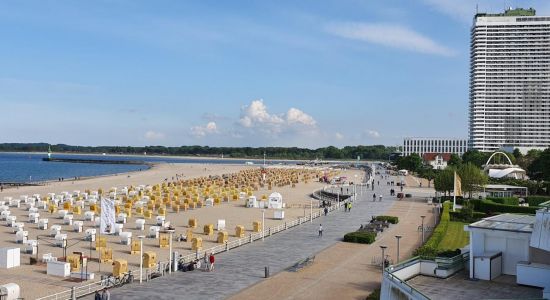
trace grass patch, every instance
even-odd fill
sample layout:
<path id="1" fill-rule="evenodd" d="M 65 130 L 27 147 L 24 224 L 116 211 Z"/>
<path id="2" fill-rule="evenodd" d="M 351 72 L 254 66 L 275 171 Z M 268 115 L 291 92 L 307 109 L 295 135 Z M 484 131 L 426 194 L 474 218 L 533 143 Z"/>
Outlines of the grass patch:
<path id="1" fill-rule="evenodd" d="M 469 244 L 469 233 L 464 230 L 464 225 L 467 225 L 467 223 L 457 222 L 451 221 L 448 225 L 447 230 L 445 235 L 439 244 L 436 250 L 453 250 L 461 248 L 468 244 Z"/>

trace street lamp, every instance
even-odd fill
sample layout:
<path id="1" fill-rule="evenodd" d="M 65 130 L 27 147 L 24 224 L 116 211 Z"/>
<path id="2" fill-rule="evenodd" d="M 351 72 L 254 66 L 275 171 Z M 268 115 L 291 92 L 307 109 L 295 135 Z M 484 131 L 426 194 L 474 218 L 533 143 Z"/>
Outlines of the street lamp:
<path id="1" fill-rule="evenodd" d="M 142 283 L 142 279 L 143 265 L 143 239 L 146 237 L 143 235 L 138 236 L 137 237 L 140 241 L 140 276 L 139 280 L 140 284 Z"/>
<path id="2" fill-rule="evenodd" d="M 424 231 L 425 233 L 424 224 L 424 220 L 426 216 L 423 215 L 421 216 L 422 222 L 421 228 L 422 232 L 422 241 L 423 245 L 425 241 L 425 235 Z"/>
<path id="3" fill-rule="evenodd" d="M 310 197 L 310 223 L 312 223 L 313 207 L 313 199 L 314 198 Z"/>
<path id="4" fill-rule="evenodd" d="M 397 257 L 396 259 L 398 264 L 400 260 L 400 240 L 402 237 L 401 235 L 397 235 L 395 236 L 397 240 Z"/>
<path id="5" fill-rule="evenodd" d="M 262 241 L 264 241 L 265 231 L 265 209 L 262 209 Z"/>
<path id="6" fill-rule="evenodd" d="M 173 233 L 176 231 L 173 229 L 168 229 L 165 231 L 169 233 L 169 239 L 170 237 L 169 244 L 169 274 L 173 273 L 172 272 L 172 239 Z"/>
<path id="7" fill-rule="evenodd" d="M 382 251 L 382 264 L 381 262 L 382 268 L 382 272 L 384 271 L 385 267 L 385 251 L 387 247 L 382 245 L 381 247 L 380 245 L 380 247 Z"/>

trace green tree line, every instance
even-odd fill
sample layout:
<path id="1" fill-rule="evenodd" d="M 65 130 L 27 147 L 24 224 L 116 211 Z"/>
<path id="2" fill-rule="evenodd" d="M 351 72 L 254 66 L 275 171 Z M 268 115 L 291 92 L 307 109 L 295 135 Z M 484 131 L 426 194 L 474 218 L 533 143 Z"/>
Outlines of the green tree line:
<path id="1" fill-rule="evenodd" d="M 356 146 L 348 146 L 341 148 L 332 146 L 314 149 L 291 147 L 220 147 L 198 146 L 197 145 L 176 147 L 154 146 L 135 147 L 131 146 L 77 146 L 61 144 L 51 145 L 52 152 L 63 153 L 96 153 L 119 154 L 141 154 L 146 153 L 152 155 L 208 156 L 220 156 L 236 158 L 263 158 L 264 152 L 267 154 L 268 158 L 313 160 L 316 159 L 338 159 L 355 160 L 358 156 L 362 159 L 377 160 L 387 160 L 391 154 L 396 151 L 396 147 L 387 147 L 382 145 Z M 0 152 L 47 152 L 50 145 L 46 143 L 4 143 L 0 145 Z"/>

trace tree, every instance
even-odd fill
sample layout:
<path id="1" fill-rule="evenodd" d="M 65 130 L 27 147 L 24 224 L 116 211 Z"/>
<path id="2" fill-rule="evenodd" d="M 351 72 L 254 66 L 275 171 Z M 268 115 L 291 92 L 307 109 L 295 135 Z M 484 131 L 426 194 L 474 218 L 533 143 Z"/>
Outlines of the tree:
<path id="1" fill-rule="evenodd" d="M 420 177 L 428 180 L 428 187 L 431 187 L 431 181 L 436 177 L 436 173 L 432 166 L 430 165 L 423 165 L 418 173 Z"/>
<path id="2" fill-rule="evenodd" d="M 445 169 L 440 171 L 436 176 L 434 180 L 434 187 L 436 191 L 444 193 L 446 195 L 452 193 L 450 192 L 454 190 L 454 175 L 455 169 L 452 167 L 448 167 Z"/>
<path id="3" fill-rule="evenodd" d="M 472 192 L 477 190 L 481 187 L 487 184 L 488 178 L 482 170 L 471 163 L 466 163 L 459 168 L 457 172 L 461 179 L 461 185 L 463 193 L 468 193 L 468 197 L 471 198 Z"/>
<path id="4" fill-rule="evenodd" d="M 463 154 L 462 158 L 462 162 L 465 163 L 471 163 L 478 167 L 482 167 L 486 162 L 489 157 L 490 153 L 483 153 L 477 150 L 468 150 Z"/>
<path id="5" fill-rule="evenodd" d="M 448 162 L 448 165 L 453 166 L 458 168 L 462 163 L 462 160 L 460 156 L 456 154 L 452 153 L 450 158 Z"/>
<path id="6" fill-rule="evenodd" d="M 528 169 L 528 174 L 531 179 L 538 180 L 550 181 L 550 148 L 547 148 L 538 155 L 538 157 L 533 160 Z"/>
<path id="7" fill-rule="evenodd" d="M 396 162 L 398 169 L 405 169 L 414 172 L 419 172 L 422 166 L 422 160 L 418 154 L 414 153 L 413 154 L 403 157 L 399 157 Z"/>

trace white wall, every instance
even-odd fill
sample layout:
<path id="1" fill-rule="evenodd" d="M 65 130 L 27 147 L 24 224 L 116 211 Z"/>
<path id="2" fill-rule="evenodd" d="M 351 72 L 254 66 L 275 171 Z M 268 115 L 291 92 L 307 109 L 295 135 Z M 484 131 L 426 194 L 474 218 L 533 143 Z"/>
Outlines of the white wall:
<path id="1" fill-rule="evenodd" d="M 469 228 L 470 234 L 470 242 L 471 244 L 470 259 L 472 263 L 475 256 L 482 256 L 487 252 L 502 252 L 502 273 L 509 275 L 516 275 L 516 264 L 520 261 L 529 261 L 529 243 L 530 233 L 524 233 L 508 231 L 473 228 Z M 470 277 L 473 277 L 472 270 L 470 272 Z"/>

